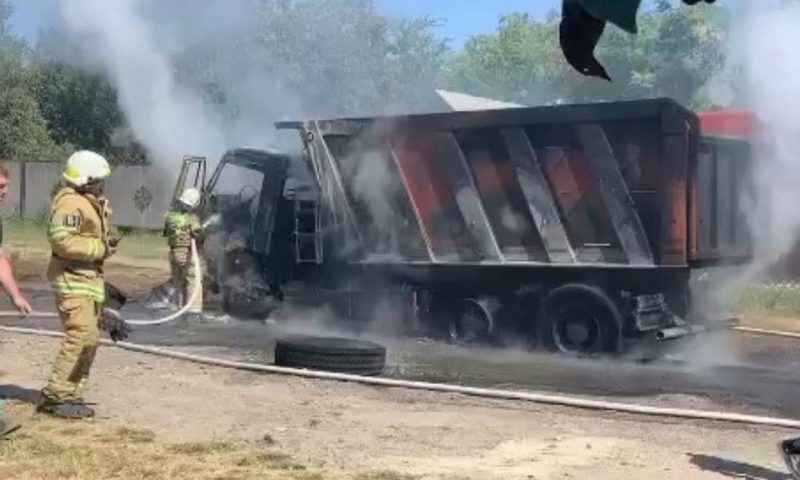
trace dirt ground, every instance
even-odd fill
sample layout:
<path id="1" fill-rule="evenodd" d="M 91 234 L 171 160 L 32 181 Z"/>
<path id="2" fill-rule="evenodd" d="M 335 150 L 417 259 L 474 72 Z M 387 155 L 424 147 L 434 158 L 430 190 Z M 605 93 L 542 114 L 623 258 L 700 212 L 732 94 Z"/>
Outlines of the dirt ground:
<path id="1" fill-rule="evenodd" d="M 745 478 L 772 480 L 786 478 L 774 447 L 775 441 L 791 432 L 728 425 L 619 415 L 512 402 L 485 401 L 474 398 L 265 375 L 212 368 L 104 347 L 98 358 L 92 381 L 91 400 L 97 402 L 98 417 L 91 424 L 112 428 L 144 429 L 167 442 L 243 442 L 255 449 L 264 449 L 266 437 L 270 451 L 289 456 L 324 478 L 339 478 L 385 472 L 374 478 L 486 479 L 683 479 Z M 0 392 L 5 396 L 31 400 L 45 380 L 59 340 L 4 334 L 0 340 L 3 361 Z M 20 456 L 0 448 L 0 477 L 5 478 L 19 468 Z M 16 416 L 32 425 L 38 424 L 31 407 L 15 405 Z M 18 478 L 68 478 L 43 475 Z M 201 455 L 195 462 L 213 461 Z"/>

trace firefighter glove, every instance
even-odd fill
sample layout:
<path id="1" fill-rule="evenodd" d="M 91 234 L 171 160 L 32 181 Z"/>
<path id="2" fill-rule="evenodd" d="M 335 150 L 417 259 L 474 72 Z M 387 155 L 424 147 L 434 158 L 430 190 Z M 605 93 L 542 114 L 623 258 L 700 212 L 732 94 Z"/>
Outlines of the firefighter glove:
<path id="1" fill-rule="evenodd" d="M 203 228 L 193 228 L 190 232 L 191 237 L 195 239 L 198 242 L 202 242 L 206 236 L 205 231 Z"/>
<path id="2" fill-rule="evenodd" d="M 100 329 L 108 333 L 113 341 L 115 342 L 126 339 L 130 333 L 130 327 L 128 325 L 117 311 L 110 308 L 103 308 L 99 325 Z"/>

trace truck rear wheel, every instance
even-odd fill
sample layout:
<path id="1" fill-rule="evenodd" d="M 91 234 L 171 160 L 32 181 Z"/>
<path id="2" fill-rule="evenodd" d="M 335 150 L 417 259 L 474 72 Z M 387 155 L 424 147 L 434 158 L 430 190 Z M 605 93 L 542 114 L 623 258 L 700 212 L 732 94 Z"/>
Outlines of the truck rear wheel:
<path id="1" fill-rule="evenodd" d="M 563 286 L 555 289 L 544 298 L 537 323 L 537 335 L 543 347 L 550 351 L 577 356 L 611 353 L 619 350 L 621 330 L 618 311 L 611 301 L 601 290 L 587 285 L 576 284 Z"/>
<path id="2" fill-rule="evenodd" d="M 450 320 L 448 326 L 448 338 L 451 343 L 462 345 L 467 345 L 485 343 L 490 340 L 494 327 L 494 321 L 491 314 L 486 307 L 476 300 L 463 300 L 456 303 L 453 310 L 450 315 Z"/>

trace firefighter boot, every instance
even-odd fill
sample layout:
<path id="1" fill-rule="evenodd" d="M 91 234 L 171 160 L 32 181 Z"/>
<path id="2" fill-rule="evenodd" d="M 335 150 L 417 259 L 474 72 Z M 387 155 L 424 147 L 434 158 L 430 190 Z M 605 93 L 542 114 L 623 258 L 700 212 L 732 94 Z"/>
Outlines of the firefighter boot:
<path id="1" fill-rule="evenodd" d="M 93 409 L 88 406 L 81 400 L 70 400 L 60 401 L 45 399 L 42 404 L 37 407 L 37 412 L 44 413 L 61 418 L 78 420 L 93 417 L 95 413 Z"/>
<path id="2" fill-rule="evenodd" d="M 782 441 L 778 445 L 781 456 L 794 479 L 800 480 L 800 437 L 792 437 L 794 438 L 789 438 Z"/>

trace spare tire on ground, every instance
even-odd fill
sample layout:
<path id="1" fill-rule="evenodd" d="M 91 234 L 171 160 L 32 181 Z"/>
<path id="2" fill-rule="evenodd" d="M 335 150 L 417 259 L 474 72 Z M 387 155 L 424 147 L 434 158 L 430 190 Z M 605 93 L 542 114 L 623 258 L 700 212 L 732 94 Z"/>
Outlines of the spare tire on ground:
<path id="1" fill-rule="evenodd" d="M 281 366 L 310 369 L 369 376 L 380 374 L 384 371 L 386 359 L 386 348 L 376 343 L 354 339 L 327 337 L 292 337 L 277 340 L 275 351 L 275 364 Z"/>

